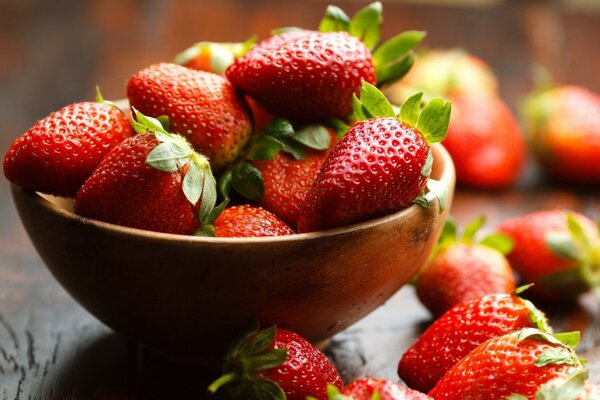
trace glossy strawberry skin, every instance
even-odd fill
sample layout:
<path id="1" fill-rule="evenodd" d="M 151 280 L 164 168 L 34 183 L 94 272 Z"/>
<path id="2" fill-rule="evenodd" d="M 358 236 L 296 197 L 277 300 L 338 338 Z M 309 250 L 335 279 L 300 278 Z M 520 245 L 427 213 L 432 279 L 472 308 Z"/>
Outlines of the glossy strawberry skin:
<path id="1" fill-rule="evenodd" d="M 523 299 L 511 294 L 492 294 L 464 302 L 453 307 L 434 322 L 403 355 L 398 366 L 398 373 L 400 377 L 409 387 L 424 392 L 431 390 L 450 368 L 472 350 L 487 340 L 522 328 L 535 326 L 531 316 L 531 310 Z"/>
<path id="2" fill-rule="evenodd" d="M 568 232 L 566 210 L 547 210 L 534 212 L 506 220 L 499 226 L 498 231 L 511 237 L 516 245 L 507 257 L 512 267 L 521 277 L 525 283 L 535 283 L 531 290 L 540 299 L 551 301 L 557 299 L 564 299 L 575 298 L 585 288 L 577 285 L 566 288 L 555 289 L 549 288 L 544 279 L 550 275 L 570 270 L 576 266 L 576 262 L 561 257 L 551 251 L 545 240 L 547 232 Z M 579 221 L 590 238 L 598 239 L 598 232 L 594 223 L 582 214 L 569 211 Z"/>
<path id="3" fill-rule="evenodd" d="M 253 237 L 276 236 L 295 234 L 295 232 L 279 218 L 272 213 L 262 208 L 248 205 L 230 207 L 225 209 L 214 222 L 215 236 L 220 237 Z"/>
<path id="4" fill-rule="evenodd" d="M 455 165 L 458 184 L 481 189 L 497 189 L 509 186 L 515 183 L 520 176 L 526 157 L 526 146 L 524 138 L 514 116 L 506 104 L 498 97 L 494 95 L 478 95 L 471 93 L 458 93 L 449 97 L 453 108 L 447 135 L 444 141 L 444 146 L 452 157 Z"/>
<path id="5" fill-rule="evenodd" d="M 542 353 L 556 349 L 557 345 L 532 338 L 519 340 L 517 333 L 513 333 L 491 339 L 483 343 L 454 365 L 430 392 L 429 396 L 436 400 L 504 399 L 511 395 L 520 394 L 531 400 L 535 399 L 536 392 L 539 387 L 550 380 L 559 377 L 566 377 L 581 366 L 566 364 L 557 364 L 553 363 L 542 366 L 535 366 L 536 362 Z"/>
<path id="6" fill-rule="evenodd" d="M 296 228 L 300 207 L 304 204 L 308 191 L 315 180 L 327 156 L 337 141 L 335 134 L 331 134 L 331 146 L 326 150 L 322 151 L 305 148 L 305 154 L 303 159 L 297 160 L 287 153 L 280 151 L 272 160 L 255 162 L 262 175 L 264 183 L 264 193 L 259 202 L 261 206 L 277 215 L 291 227 Z"/>
<path id="7" fill-rule="evenodd" d="M 132 135 L 133 131 L 127 117 L 115 108 L 107 104 L 95 102 L 81 102 L 66 106 L 42 119 L 12 143 L 4 159 L 4 173 L 8 180 L 22 188 L 65 197 L 73 197 L 103 158 L 112 148 L 126 138 Z"/>
<path id="8" fill-rule="evenodd" d="M 496 250 L 483 245 L 462 243 L 458 242 L 452 244 L 436 253 L 419 274 L 416 281 L 416 289 L 419 299 L 435 316 L 439 316 L 455 305 L 467 300 L 474 299 L 491 293 L 511 293 L 515 288 L 515 282 L 512 269 L 503 254 Z"/>
<path id="9" fill-rule="evenodd" d="M 315 122 L 328 118 L 343 118 L 352 111 L 352 95 L 359 93 L 362 80 L 375 84 L 375 73 L 370 51 L 359 39 L 343 32 L 292 31 L 275 36 L 260 43 L 234 62 L 226 71 L 226 75 L 234 85 L 255 99 L 269 111 L 274 114 L 295 121 L 304 121 Z"/>
<path id="10" fill-rule="evenodd" d="M 182 190 L 182 183 L 185 167 L 174 173 L 160 171 L 147 164 L 146 157 L 159 143 L 151 134 L 138 134 L 122 142 L 109 153 L 76 195 L 75 212 L 81 216 L 124 226 L 168 233 L 191 234 L 199 227 L 198 214 L 198 206 L 193 206 L 186 198 Z"/>
<path id="11" fill-rule="evenodd" d="M 194 70 L 174 64 L 160 63 L 143 69 L 130 78 L 127 85 L 127 95 L 131 105 L 144 114 L 152 117 L 169 116 L 170 130 L 187 138 L 197 151 L 208 157 L 213 167 L 217 169 L 234 160 L 248 140 L 252 127 L 246 104 L 229 81 L 219 75 L 208 72 Z"/>
<path id="12" fill-rule="evenodd" d="M 543 93 L 537 97 L 529 123 L 531 142 L 534 152 L 545 170 L 556 179 L 575 184 L 596 184 L 600 182 L 600 165 L 597 161 L 600 156 L 600 95 L 582 87 L 576 86 L 560 86 Z"/>
<path id="13" fill-rule="evenodd" d="M 341 393 L 347 396 L 352 400 L 372 400 L 374 393 L 378 393 L 380 400 L 426 400 L 431 398 L 425 394 L 408 388 L 395 382 L 389 380 L 377 378 L 361 378 L 346 386 Z"/>
<path id="14" fill-rule="evenodd" d="M 307 396 L 312 396 L 319 400 L 327 400 L 326 388 L 329 383 L 340 389 L 344 386 L 338 371 L 328 358 L 309 342 L 295 332 L 278 327 L 272 348 L 280 349 L 287 348 L 287 358 L 281 366 L 260 372 L 258 377 L 274 381 L 284 390 L 287 400 L 305 400 Z"/>
<path id="15" fill-rule="evenodd" d="M 394 118 L 377 118 L 359 122 L 349 129 L 344 138 L 332 149 L 307 196 L 298 221 L 298 232 L 308 232 L 332 228 L 358 222 L 399 210 L 410 205 L 425 186 L 427 179 L 421 172 L 430 148 L 420 132 L 414 128 Z"/>

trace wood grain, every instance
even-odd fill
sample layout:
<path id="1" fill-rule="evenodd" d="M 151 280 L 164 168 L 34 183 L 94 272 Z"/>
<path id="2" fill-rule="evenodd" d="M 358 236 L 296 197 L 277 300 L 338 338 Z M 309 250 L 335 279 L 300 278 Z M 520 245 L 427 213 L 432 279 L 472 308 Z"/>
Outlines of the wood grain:
<path id="1" fill-rule="evenodd" d="M 190 0 L 56 0 L 0 0 L 0 94 L 1 150 L 37 120 L 65 104 L 92 97 L 97 83 L 107 98 L 122 98 L 126 79 L 137 70 L 153 62 L 171 59 L 176 52 L 199 40 L 241 40 L 255 33 L 264 38 L 272 27 L 285 25 L 316 26 L 326 4 L 322 1 L 228 0 L 205 2 Z M 53 399 L 177 399 L 201 398 L 211 374 L 192 366 L 169 362 L 107 329 L 72 300 L 49 273 L 34 250 L 16 214 L 6 181 L 0 178 L 0 400 Z M 600 37 L 600 15 L 555 8 L 549 15 L 550 37 L 562 38 L 542 49 L 535 34 L 539 29 L 526 13 L 543 2 L 510 0 L 491 7 L 473 8 L 384 0 L 384 37 L 406 29 L 427 29 L 426 45 L 434 47 L 462 47 L 486 59 L 500 76 L 502 94 L 514 109 L 531 85 L 530 62 L 545 62 L 561 82 L 579 83 L 600 92 L 600 55 L 595 38 Z M 396 379 L 395 370 L 399 357 L 430 321 L 428 313 L 419 305 L 411 288 L 406 287 L 370 316 L 333 338 L 326 349 L 347 381 L 359 376 L 374 375 Z M 485 213 L 488 217 L 487 230 L 492 230 L 503 218 L 539 209 L 563 207 L 579 210 L 596 219 L 600 217 L 599 191 L 553 186 L 543 180 L 532 163 L 515 189 L 494 193 L 459 190 L 451 211 L 460 224 Z M 591 378 L 600 383 L 600 307 L 594 298 L 584 296 L 579 307 L 565 311 L 547 310 L 558 329 L 584 329 L 583 353 L 590 361 Z M 351 1 L 338 1 L 350 14 L 363 4 Z"/>

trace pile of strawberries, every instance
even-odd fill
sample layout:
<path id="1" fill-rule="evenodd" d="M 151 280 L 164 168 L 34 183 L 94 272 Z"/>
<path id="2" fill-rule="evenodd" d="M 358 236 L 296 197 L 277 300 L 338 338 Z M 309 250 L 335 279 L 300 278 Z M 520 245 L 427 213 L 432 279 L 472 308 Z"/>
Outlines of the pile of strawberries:
<path id="1" fill-rule="evenodd" d="M 329 7 L 318 30 L 284 29 L 265 40 L 234 44 L 201 43 L 177 56 L 178 63 L 157 63 L 135 73 L 128 81 L 126 92 L 130 107 L 129 117 L 98 93 L 98 101 L 72 104 L 46 117 L 13 142 L 4 159 L 4 173 L 9 180 L 24 189 L 75 198 L 75 212 L 81 216 L 130 227 L 161 232 L 229 237 L 271 236 L 323 230 L 359 222 L 391 213 L 416 203 L 427 206 L 424 194 L 428 189 L 443 198 L 444 194 L 427 186 L 432 164 L 431 144 L 444 139 L 450 116 L 450 104 L 440 99 L 430 101 L 422 108 L 421 94 L 412 95 L 401 107 L 393 107 L 378 88 L 402 77 L 415 61 L 411 50 L 424 36 L 423 32 L 407 31 L 378 46 L 381 27 L 381 3 L 370 4 L 351 18 L 337 7 Z"/>

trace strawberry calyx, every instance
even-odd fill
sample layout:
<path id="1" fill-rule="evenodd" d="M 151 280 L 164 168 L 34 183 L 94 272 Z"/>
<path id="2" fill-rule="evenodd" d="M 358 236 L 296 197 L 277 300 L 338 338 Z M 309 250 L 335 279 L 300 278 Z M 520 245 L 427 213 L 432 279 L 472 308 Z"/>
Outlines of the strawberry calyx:
<path id="1" fill-rule="evenodd" d="M 102 94 L 99 86 L 96 86 L 96 95 L 95 93 L 96 102 L 103 104 L 105 104 L 115 109 L 121 113 L 124 114 L 123 110 L 114 102 L 109 100 L 105 100 Z"/>
<path id="2" fill-rule="evenodd" d="M 546 244 L 552 253 L 565 260 L 573 261 L 574 265 L 572 268 L 551 274 L 543 278 L 544 284 L 553 287 L 574 284 L 582 284 L 589 288 L 600 290 L 600 240 L 591 238 L 584 230 L 582 225 L 572 213 L 566 213 L 568 231 L 564 232 L 551 231 L 546 234 L 544 238 Z"/>
<path id="3" fill-rule="evenodd" d="M 267 379 L 262 379 L 258 375 L 261 371 L 278 367 L 284 362 L 287 356 L 287 349 L 275 349 L 271 348 L 275 338 L 277 328 L 275 325 L 262 330 L 256 325 L 242 335 L 232 343 L 224 359 L 223 374 L 208 387 L 208 391 L 211 395 L 217 392 L 224 394 L 224 398 L 233 399 L 267 398 L 277 400 L 285 400 L 286 396 L 282 388 L 276 383 Z"/>
<path id="4" fill-rule="evenodd" d="M 224 73 L 225 69 L 230 65 L 238 58 L 242 56 L 259 41 L 255 35 L 242 42 L 214 42 L 202 41 L 194 44 L 176 55 L 173 62 L 180 65 L 189 66 L 198 69 L 219 74 Z"/>
<path id="5" fill-rule="evenodd" d="M 222 174 L 219 180 L 219 190 L 224 199 L 228 199 L 232 189 L 247 199 L 255 201 L 260 199 L 264 192 L 264 181 L 260 171 L 251 161 L 268 161 L 273 159 L 279 151 L 286 152 L 297 160 L 303 160 L 305 153 L 305 149 L 326 150 L 331 144 L 331 136 L 326 126 L 319 124 L 306 124 L 297 129 L 286 119 L 278 118 L 260 130 L 251 140 L 231 167 Z M 345 124 L 341 121 L 331 119 L 327 124 L 336 126 L 336 132 L 344 131 Z"/>
<path id="6" fill-rule="evenodd" d="M 216 220 L 227 206 L 230 200 L 229 199 L 225 199 L 217 206 L 212 209 L 205 217 L 201 222 L 201 227 L 193 233 L 196 236 L 211 237 L 215 237 L 215 232 L 214 223 Z"/>
<path id="7" fill-rule="evenodd" d="M 199 213 L 199 220 L 203 221 L 206 217 L 215 207 L 217 196 L 216 181 L 211 170 L 208 158 L 197 152 L 193 148 L 182 136 L 168 132 L 164 127 L 160 119 L 146 116 L 133 107 L 132 109 L 131 122 L 135 132 L 139 134 L 153 134 L 159 143 L 146 157 L 146 163 L 155 169 L 166 172 L 176 172 L 184 169 L 182 185 L 182 191 L 189 202 L 195 206 L 200 200 Z"/>
<path id="8" fill-rule="evenodd" d="M 410 69 L 416 60 L 412 49 L 424 39 L 426 33 L 422 31 L 408 31 L 398 34 L 380 45 L 376 48 L 381 36 L 382 19 L 382 4 L 378 2 L 373 2 L 360 10 L 351 18 L 339 7 L 331 5 L 327 8 L 324 16 L 319 25 L 319 32 L 346 32 L 360 39 L 369 49 L 373 50 L 372 57 L 376 74 L 377 85 L 380 86 L 391 83 L 403 77 Z"/>
<path id="9" fill-rule="evenodd" d="M 514 241 L 507 235 L 500 233 L 493 233 L 488 235 L 477 241 L 475 238 L 477 234 L 485 224 L 486 218 L 482 215 L 469 223 L 465 226 L 461 234 L 459 234 L 457 225 L 452 218 L 447 218 L 433 253 L 435 254 L 455 243 L 474 244 L 480 244 L 494 249 L 505 255 L 509 253 L 514 247 Z M 519 294 L 531 285 L 520 288 Z"/>
<path id="10" fill-rule="evenodd" d="M 517 287 L 513 292 L 512 295 L 518 299 L 529 309 L 530 314 L 530 320 L 534 326 L 536 328 L 540 330 L 551 334 L 553 331 L 551 327 L 545 314 L 530 301 L 521 297 L 520 294 L 530 288 L 534 284 L 528 284 Z"/>
<path id="11" fill-rule="evenodd" d="M 581 332 L 577 331 L 553 334 L 534 328 L 523 328 L 515 333 L 519 342 L 530 339 L 548 342 L 555 346 L 539 355 L 538 359 L 536 360 L 535 365 L 539 367 L 552 364 L 565 364 L 577 366 L 581 366 L 585 360 L 580 359 L 575 353 L 574 348 L 579 344 Z"/>
<path id="12" fill-rule="evenodd" d="M 558 378 L 551 380 L 540 387 L 536 394 L 536 400 L 577 400 L 584 393 L 586 380 L 588 377 L 588 371 L 582 368 L 577 370 L 566 378 Z M 515 400 L 520 399 L 519 397 L 514 397 Z"/>

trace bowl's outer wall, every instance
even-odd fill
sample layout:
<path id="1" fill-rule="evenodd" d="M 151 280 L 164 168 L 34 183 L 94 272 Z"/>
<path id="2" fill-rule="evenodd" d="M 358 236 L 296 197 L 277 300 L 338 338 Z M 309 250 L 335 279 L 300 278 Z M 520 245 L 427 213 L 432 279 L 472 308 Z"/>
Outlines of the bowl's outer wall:
<path id="1" fill-rule="evenodd" d="M 104 228 L 81 218 L 67 218 L 39 195 L 13 187 L 13 197 L 23 223 L 34 245 L 49 269 L 70 294 L 93 315 L 119 333 L 171 354 L 197 355 L 208 361 L 219 359 L 229 342 L 256 318 L 264 325 L 276 324 L 296 331 L 315 343 L 324 340 L 354 323 L 382 304 L 403 285 L 413 278 L 425 261 L 438 237 L 449 207 L 439 214 L 437 204 L 427 209 L 416 206 L 367 227 L 343 231 L 335 235 L 307 235 L 303 240 L 263 241 L 224 241 L 173 240 L 126 233 Z M 439 160 L 436 156 L 435 174 L 443 161 L 451 199 L 454 186 L 453 166 L 449 159 Z"/>

